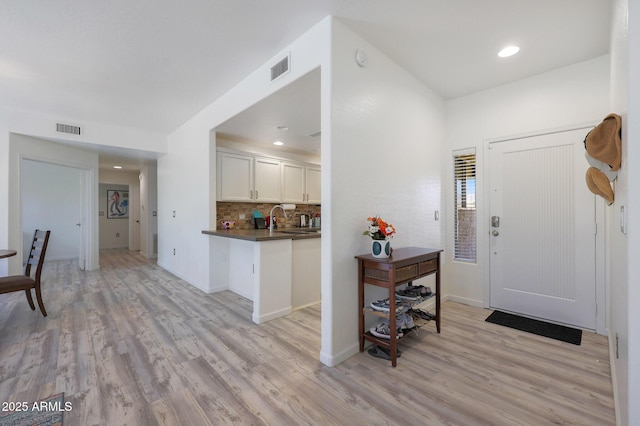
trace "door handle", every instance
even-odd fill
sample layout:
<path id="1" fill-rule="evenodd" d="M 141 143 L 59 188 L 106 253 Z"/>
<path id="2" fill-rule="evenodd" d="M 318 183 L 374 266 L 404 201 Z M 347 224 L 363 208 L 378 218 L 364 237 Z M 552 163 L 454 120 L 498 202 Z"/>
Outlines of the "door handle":
<path id="1" fill-rule="evenodd" d="M 493 230 L 491 234 L 496 237 L 499 235 L 499 231 L 497 230 Z"/>

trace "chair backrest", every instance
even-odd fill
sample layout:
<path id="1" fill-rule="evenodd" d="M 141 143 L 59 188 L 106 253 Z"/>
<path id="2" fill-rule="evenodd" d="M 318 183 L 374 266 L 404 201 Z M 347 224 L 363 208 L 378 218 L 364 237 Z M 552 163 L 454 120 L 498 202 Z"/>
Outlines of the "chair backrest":
<path id="1" fill-rule="evenodd" d="M 44 261 L 46 251 L 50 234 L 50 230 L 44 231 L 36 229 L 30 251 L 25 270 L 25 276 L 31 276 L 31 266 L 36 264 L 36 274 L 34 279 L 38 284 L 40 281 L 40 277 Z"/>

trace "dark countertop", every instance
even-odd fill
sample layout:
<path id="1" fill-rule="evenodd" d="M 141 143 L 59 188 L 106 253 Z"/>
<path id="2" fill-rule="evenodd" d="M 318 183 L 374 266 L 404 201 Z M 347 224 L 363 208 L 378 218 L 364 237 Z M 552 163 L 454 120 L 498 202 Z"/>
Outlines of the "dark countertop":
<path id="1" fill-rule="evenodd" d="M 243 230 L 239 229 L 225 230 L 202 230 L 203 234 L 226 238 L 230 238 L 251 241 L 264 241 L 286 239 L 291 239 L 295 240 L 302 239 L 321 238 L 321 234 L 319 228 L 285 228 L 274 230 L 272 235 L 270 235 L 269 229 L 255 229 Z M 309 230 L 311 229 L 316 232 L 309 232 L 301 231 L 301 229 Z"/>

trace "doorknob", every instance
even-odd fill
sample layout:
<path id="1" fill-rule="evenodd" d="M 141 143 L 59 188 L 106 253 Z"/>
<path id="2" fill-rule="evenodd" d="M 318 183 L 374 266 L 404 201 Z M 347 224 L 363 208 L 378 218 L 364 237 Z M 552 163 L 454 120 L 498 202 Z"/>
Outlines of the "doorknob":
<path id="1" fill-rule="evenodd" d="M 491 234 L 493 235 L 491 236 L 497 236 L 499 235 L 499 231 L 497 230 L 493 230 Z"/>
<path id="2" fill-rule="evenodd" d="M 81 223 L 76 223 L 76 226 L 80 227 L 81 225 Z"/>

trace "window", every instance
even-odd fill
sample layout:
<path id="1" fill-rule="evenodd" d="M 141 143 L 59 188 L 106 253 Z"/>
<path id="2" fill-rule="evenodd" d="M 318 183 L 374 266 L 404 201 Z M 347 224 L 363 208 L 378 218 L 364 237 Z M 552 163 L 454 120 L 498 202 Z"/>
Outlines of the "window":
<path id="1" fill-rule="evenodd" d="M 460 151 L 455 151 L 453 155 L 454 163 L 454 260 L 476 262 L 476 158 L 475 149 L 470 150 Z"/>

